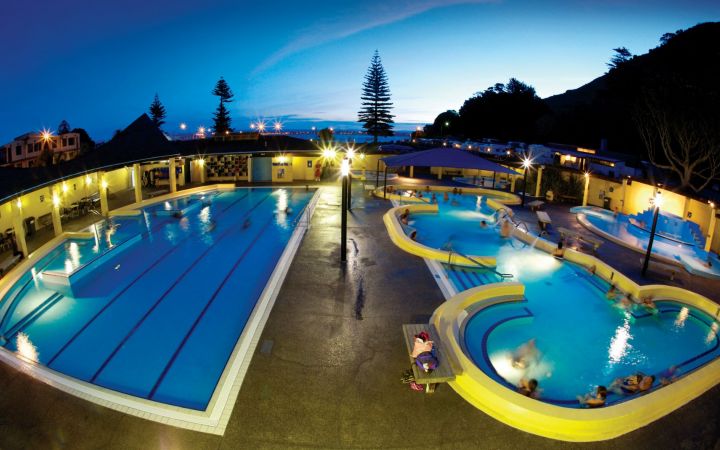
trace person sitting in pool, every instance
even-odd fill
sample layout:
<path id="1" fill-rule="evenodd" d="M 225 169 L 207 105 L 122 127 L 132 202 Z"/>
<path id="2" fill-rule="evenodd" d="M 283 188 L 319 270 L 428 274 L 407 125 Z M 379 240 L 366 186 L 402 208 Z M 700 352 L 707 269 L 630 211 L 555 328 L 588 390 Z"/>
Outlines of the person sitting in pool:
<path id="1" fill-rule="evenodd" d="M 488 225 L 486 221 L 484 220 L 482 220 L 480 224 L 481 228 L 485 229 L 486 227 L 487 229 Z"/>
<path id="2" fill-rule="evenodd" d="M 400 220 L 403 225 L 408 225 L 409 219 L 409 215 L 410 213 L 408 208 L 407 207 L 404 211 L 399 217 Z"/>
<path id="3" fill-rule="evenodd" d="M 528 397 L 536 399 L 539 397 L 538 383 L 536 379 L 530 379 L 522 378 L 519 383 L 517 387 L 517 391 L 521 394 Z"/>
<path id="4" fill-rule="evenodd" d="M 452 191 L 454 195 L 457 195 L 458 191 L 458 190 L 457 188 L 453 188 L 453 191 Z"/>
<path id="5" fill-rule="evenodd" d="M 596 273 L 597 268 L 596 265 L 593 265 L 588 268 L 588 272 L 592 275 L 595 275 Z"/>
<path id="6" fill-rule="evenodd" d="M 501 226 L 500 229 L 500 233 L 501 237 L 505 238 L 509 238 L 511 236 L 512 230 L 512 226 L 510 220 L 506 219 L 502 220 Z"/>
<path id="7" fill-rule="evenodd" d="M 660 373 L 660 383 L 662 386 L 666 386 L 674 382 L 677 378 L 677 374 L 678 368 L 674 365 Z"/>
<path id="8" fill-rule="evenodd" d="M 647 376 L 641 373 L 639 373 L 623 378 L 619 378 L 613 381 L 609 389 L 619 394 L 629 395 L 649 390 L 652 386 L 655 380 L 655 376 Z"/>
<path id="9" fill-rule="evenodd" d="M 430 186 L 425 186 L 425 190 L 426 192 L 430 192 Z"/>
<path id="10" fill-rule="evenodd" d="M 462 195 L 463 194 L 462 189 L 463 188 L 458 188 L 458 195 Z"/>
<path id="11" fill-rule="evenodd" d="M 539 353 L 535 343 L 536 342 L 535 337 L 523 344 L 514 351 L 512 358 L 512 366 L 519 369 L 523 369 L 526 368 L 538 359 Z"/>
<path id="12" fill-rule="evenodd" d="M 652 311 L 656 311 L 657 307 L 653 300 L 653 295 L 648 295 L 650 296 L 645 297 L 640 300 L 640 304 L 646 308 L 647 309 Z"/>
<path id="13" fill-rule="evenodd" d="M 449 200 L 449 196 L 447 191 L 446 190 L 443 194 L 443 198 L 444 202 L 447 202 Z"/>
<path id="14" fill-rule="evenodd" d="M 565 249 L 564 248 L 564 243 L 562 239 L 558 241 L 557 248 L 553 251 L 552 255 L 557 258 L 563 258 Z"/>
<path id="15" fill-rule="evenodd" d="M 600 407 L 605 405 L 607 396 L 607 390 L 606 386 L 598 385 L 594 396 L 591 394 L 587 394 L 584 396 L 579 396 L 577 397 L 580 404 L 591 408 Z"/>
<path id="16" fill-rule="evenodd" d="M 417 235 L 417 230 L 413 230 L 410 234 L 409 236 L 411 240 L 416 241 Z"/>
<path id="17" fill-rule="evenodd" d="M 436 204 L 438 203 L 438 201 L 435 193 L 432 193 L 431 202 L 431 203 Z"/>
<path id="18" fill-rule="evenodd" d="M 633 309 L 631 308 L 635 305 L 634 304 L 631 299 L 628 295 L 623 295 L 616 301 L 615 306 L 616 306 L 627 311 L 628 310 Z"/>
<path id="19" fill-rule="evenodd" d="M 708 256 L 706 261 L 703 265 L 708 268 L 712 268 L 712 257 L 710 253 L 708 253 Z"/>
<path id="20" fill-rule="evenodd" d="M 421 199 L 423 198 L 423 194 L 422 191 L 418 191 L 417 194 L 417 198 Z"/>
<path id="21" fill-rule="evenodd" d="M 621 296 L 621 293 L 616 287 L 614 284 L 611 284 L 606 294 L 606 299 L 615 301 L 620 294 Z"/>

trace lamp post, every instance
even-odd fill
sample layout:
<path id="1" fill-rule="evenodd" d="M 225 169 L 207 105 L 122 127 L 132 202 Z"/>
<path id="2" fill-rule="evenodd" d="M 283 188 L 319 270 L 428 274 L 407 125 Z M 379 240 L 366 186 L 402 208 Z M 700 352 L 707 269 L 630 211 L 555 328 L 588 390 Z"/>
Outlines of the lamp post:
<path id="1" fill-rule="evenodd" d="M 525 157 L 522 162 L 522 166 L 524 169 L 524 184 L 523 188 L 522 205 L 524 208 L 525 203 L 527 187 L 527 176 L 529 169 L 531 166 L 531 161 L 529 158 Z"/>
<path id="2" fill-rule="evenodd" d="M 341 263 L 346 263 L 347 243 L 347 217 L 348 195 L 348 191 L 349 159 L 343 159 L 341 163 L 342 193 L 341 191 L 341 238 L 340 259 Z"/>
<path id="3" fill-rule="evenodd" d="M 345 159 L 348 163 L 348 172 L 347 176 L 348 180 L 347 201 L 347 208 L 349 212 L 352 208 L 352 201 L 351 203 L 352 193 L 352 173 L 350 170 L 352 163 L 352 161 L 355 155 L 355 151 L 353 147 L 348 147 L 346 151 L 346 157 Z"/>
<path id="4" fill-rule="evenodd" d="M 662 202 L 661 192 L 659 190 L 655 195 L 653 200 L 654 208 L 654 215 L 651 230 L 650 238 L 648 242 L 647 251 L 645 256 L 641 273 L 645 276 L 648 267 L 653 245 L 659 213 Z"/>

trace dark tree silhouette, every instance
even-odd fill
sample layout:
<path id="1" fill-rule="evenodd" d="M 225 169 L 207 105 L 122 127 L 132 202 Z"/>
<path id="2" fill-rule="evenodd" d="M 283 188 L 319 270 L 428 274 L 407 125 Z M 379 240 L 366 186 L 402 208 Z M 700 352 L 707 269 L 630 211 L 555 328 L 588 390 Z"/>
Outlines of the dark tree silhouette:
<path id="1" fill-rule="evenodd" d="M 606 64 L 610 70 L 616 69 L 633 58 L 632 53 L 625 47 L 619 47 L 612 50 L 616 53 L 611 57 L 610 62 Z"/>
<path id="2" fill-rule="evenodd" d="M 512 77 L 507 84 L 498 83 L 477 94 L 473 97 L 465 101 L 459 112 L 461 128 L 465 136 L 471 138 L 494 138 L 504 140 L 518 140 L 527 142 L 533 139 L 535 132 L 535 125 L 538 118 L 545 112 L 546 107 L 542 99 L 537 96 L 534 88 Z"/>
<path id="3" fill-rule="evenodd" d="M 378 51 L 376 50 L 371 61 L 371 65 L 368 69 L 363 86 L 361 98 L 362 102 L 362 107 L 358 114 L 358 122 L 363 123 L 363 127 L 374 137 L 373 142 L 377 143 L 378 136 L 393 136 L 393 116 L 390 112 L 393 104 L 390 100 L 391 96 L 387 79 Z"/>
<path id="4" fill-rule="evenodd" d="M 79 135 L 80 143 L 80 154 L 86 153 L 95 149 L 96 144 L 91 138 L 85 129 L 81 128 L 75 128 L 71 130 L 72 133 L 76 133 Z"/>
<path id="5" fill-rule="evenodd" d="M 212 92 L 213 95 L 219 97 L 219 105 L 215 112 L 213 117 L 215 133 L 218 134 L 224 134 L 232 131 L 231 124 L 231 117 L 229 111 L 225 106 L 224 103 L 233 101 L 234 94 L 226 81 L 221 77 L 216 84 Z"/>
<path id="6" fill-rule="evenodd" d="M 324 128 L 320 130 L 319 129 L 318 136 L 319 138 L 322 143 L 329 143 L 333 141 L 334 139 L 334 131 L 329 128 Z"/>
<path id="7" fill-rule="evenodd" d="M 58 126 L 58 134 L 65 134 L 70 132 L 70 126 L 68 122 L 66 120 L 62 120 Z"/>
<path id="8" fill-rule="evenodd" d="M 165 108 L 160 101 L 157 93 L 156 92 L 154 99 L 149 108 L 150 115 L 152 120 L 155 125 L 159 128 L 165 123 L 166 112 Z"/>
<path id="9" fill-rule="evenodd" d="M 424 127 L 425 134 L 431 137 L 438 137 L 443 138 L 460 133 L 463 134 L 460 125 L 460 117 L 457 111 L 449 110 L 439 114 L 431 125 L 428 125 Z"/>

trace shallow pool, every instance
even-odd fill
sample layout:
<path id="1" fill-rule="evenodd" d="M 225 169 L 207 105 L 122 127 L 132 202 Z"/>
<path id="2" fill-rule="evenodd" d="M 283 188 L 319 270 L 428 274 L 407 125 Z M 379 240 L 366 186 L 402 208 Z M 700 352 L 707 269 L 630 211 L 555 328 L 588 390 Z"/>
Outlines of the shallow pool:
<path id="1" fill-rule="evenodd" d="M 463 340 L 466 352 L 476 365 L 501 384 L 513 390 L 521 377 L 538 379 L 541 390 L 541 400 L 568 407 L 579 407 L 576 396 L 588 393 L 598 385 L 610 385 L 615 378 L 627 376 L 638 371 L 657 376 L 674 364 L 679 367 L 678 374 L 683 375 L 719 357 L 718 324 L 705 313 L 677 302 L 655 299 L 659 310 L 654 314 L 639 306 L 626 310 L 605 299 L 609 284 L 581 267 L 555 258 L 515 239 L 502 239 L 494 227 L 481 227 L 478 222 L 486 217 L 483 211 L 471 206 L 464 211 L 441 205 L 439 214 L 414 214 L 411 220 L 419 242 L 437 248 L 450 245 L 461 253 L 497 257 L 497 272 L 513 274 L 512 280 L 525 284 L 525 301 L 500 304 L 480 310 L 467 320 Z M 501 279 L 486 270 L 446 266 L 449 278 L 458 291 L 486 282 L 497 282 Z M 519 346 L 534 337 L 541 356 L 525 370 L 513 369 L 510 356 Z M 609 404 L 629 398 L 612 394 L 608 399 Z"/>
<path id="2" fill-rule="evenodd" d="M 229 358 L 301 215 L 315 191 L 302 189 L 251 188 L 208 193 L 147 206 L 140 216 L 114 218 L 91 227 L 92 238 L 67 240 L 51 251 L 22 276 L 0 301 L 0 328 L 5 348 L 69 376 L 138 397 L 198 410 L 206 409 Z"/>

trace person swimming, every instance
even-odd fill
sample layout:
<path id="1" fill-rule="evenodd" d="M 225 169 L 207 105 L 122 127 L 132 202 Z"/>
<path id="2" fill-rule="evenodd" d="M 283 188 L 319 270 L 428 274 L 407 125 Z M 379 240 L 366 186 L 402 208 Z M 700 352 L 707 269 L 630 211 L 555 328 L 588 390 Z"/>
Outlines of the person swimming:
<path id="1" fill-rule="evenodd" d="M 614 284 L 611 284 L 606 294 L 606 298 L 609 300 L 616 300 L 619 295 L 621 295 L 621 293 L 616 287 Z"/>
<path id="2" fill-rule="evenodd" d="M 536 399 L 539 397 L 538 382 L 535 378 L 530 379 L 522 378 L 519 383 L 517 387 L 517 391 L 521 394 L 528 397 Z"/>
<path id="3" fill-rule="evenodd" d="M 583 396 L 579 396 L 577 397 L 580 404 L 591 408 L 600 407 L 605 405 L 607 396 L 607 389 L 605 386 L 599 385 L 596 389 L 595 395 L 590 394 L 586 394 Z"/>
<path id="4" fill-rule="evenodd" d="M 444 202 L 447 202 L 449 200 L 449 196 L 447 191 L 446 190 L 443 194 L 443 198 Z"/>
<path id="5" fill-rule="evenodd" d="M 416 241 L 417 239 L 417 230 L 413 230 L 410 234 L 409 236 L 411 240 Z"/>
<path id="6" fill-rule="evenodd" d="M 639 372 L 627 377 L 614 380 L 609 389 L 619 394 L 631 395 L 637 393 L 649 390 L 652 386 L 655 380 L 655 376 L 647 376 Z"/>
<path id="7" fill-rule="evenodd" d="M 487 228 L 488 226 L 487 222 L 484 220 L 483 219 L 480 223 L 481 228 Z"/>
<path id="8" fill-rule="evenodd" d="M 657 307 L 653 300 L 653 296 L 649 294 L 649 296 L 642 298 L 640 304 L 646 308 L 647 309 L 652 311 L 656 311 Z"/>
<path id="9" fill-rule="evenodd" d="M 434 204 L 438 203 L 438 201 L 435 193 L 432 193 L 431 203 L 432 202 Z"/>
<path id="10" fill-rule="evenodd" d="M 408 225 L 410 212 L 408 207 L 400 214 L 399 218 L 402 224 L 404 225 Z"/>
<path id="11" fill-rule="evenodd" d="M 524 369 L 539 359 L 539 351 L 536 346 L 536 339 L 534 337 L 516 349 L 512 356 L 512 366 L 519 369 Z"/>

